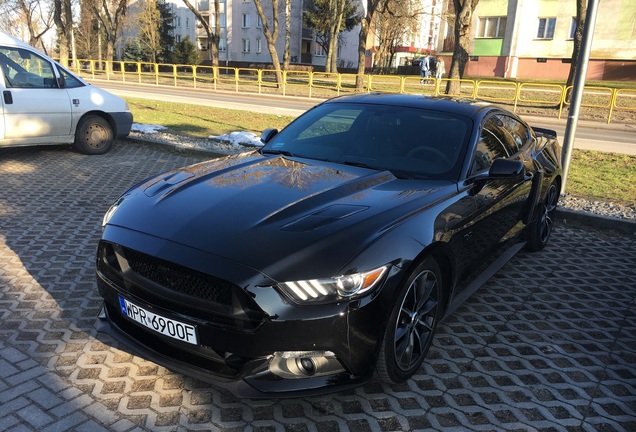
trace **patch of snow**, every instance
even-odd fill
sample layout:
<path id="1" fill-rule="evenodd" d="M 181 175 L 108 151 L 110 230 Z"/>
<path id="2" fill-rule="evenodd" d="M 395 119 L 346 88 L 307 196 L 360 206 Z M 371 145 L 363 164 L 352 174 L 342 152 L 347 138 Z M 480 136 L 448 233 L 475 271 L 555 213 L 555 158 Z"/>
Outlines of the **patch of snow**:
<path id="1" fill-rule="evenodd" d="M 243 131 L 238 132 L 231 132 L 230 134 L 226 134 L 218 136 L 209 136 L 208 138 L 220 141 L 227 142 L 234 146 L 244 145 L 262 147 L 263 143 L 260 141 L 260 137 L 255 134 L 251 132 Z"/>
<path id="2" fill-rule="evenodd" d="M 159 125 L 133 123 L 132 128 L 131 126 L 131 131 L 149 134 L 155 134 L 159 131 L 167 129 L 167 127 Z"/>

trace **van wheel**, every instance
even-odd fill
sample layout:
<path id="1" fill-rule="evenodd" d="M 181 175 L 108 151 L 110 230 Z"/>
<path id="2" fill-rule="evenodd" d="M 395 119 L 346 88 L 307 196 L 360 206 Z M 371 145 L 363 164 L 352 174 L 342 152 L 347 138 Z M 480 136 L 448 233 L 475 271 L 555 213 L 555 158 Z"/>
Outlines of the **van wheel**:
<path id="1" fill-rule="evenodd" d="M 77 151 L 90 155 L 96 155 L 103 154 L 109 151 L 112 146 L 114 140 L 113 131 L 109 123 L 102 117 L 94 115 L 90 115 L 82 119 L 77 128 L 75 136 L 74 147 Z"/>

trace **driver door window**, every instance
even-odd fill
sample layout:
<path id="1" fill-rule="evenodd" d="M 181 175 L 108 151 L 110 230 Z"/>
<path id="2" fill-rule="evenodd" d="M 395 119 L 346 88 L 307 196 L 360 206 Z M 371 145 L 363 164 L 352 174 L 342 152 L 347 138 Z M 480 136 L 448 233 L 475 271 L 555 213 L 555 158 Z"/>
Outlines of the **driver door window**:
<path id="1" fill-rule="evenodd" d="M 3 72 L 6 88 L 57 88 L 57 84 L 53 68 L 51 63 L 31 52 L 20 48 L 4 47 L 0 49 L 0 66 Z"/>
<path id="2" fill-rule="evenodd" d="M 485 127 L 482 132 L 471 162 L 471 167 L 470 174 L 472 175 L 489 170 L 494 160 L 498 158 L 504 158 L 509 157 L 505 147 L 497 137 L 490 130 Z"/>

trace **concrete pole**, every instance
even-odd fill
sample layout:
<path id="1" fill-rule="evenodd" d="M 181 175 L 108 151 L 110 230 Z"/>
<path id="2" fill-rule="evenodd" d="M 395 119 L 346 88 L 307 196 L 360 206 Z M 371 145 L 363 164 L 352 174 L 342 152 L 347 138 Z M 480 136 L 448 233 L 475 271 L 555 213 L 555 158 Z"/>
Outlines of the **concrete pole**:
<path id="1" fill-rule="evenodd" d="M 578 66 L 574 81 L 572 97 L 563 140 L 563 152 L 562 156 L 563 178 L 561 193 L 565 194 L 572 151 L 574 136 L 576 131 L 587 71 L 591 48 L 598 6 L 598 0 L 589 0 L 586 14 L 586 18 L 578 62 Z"/>

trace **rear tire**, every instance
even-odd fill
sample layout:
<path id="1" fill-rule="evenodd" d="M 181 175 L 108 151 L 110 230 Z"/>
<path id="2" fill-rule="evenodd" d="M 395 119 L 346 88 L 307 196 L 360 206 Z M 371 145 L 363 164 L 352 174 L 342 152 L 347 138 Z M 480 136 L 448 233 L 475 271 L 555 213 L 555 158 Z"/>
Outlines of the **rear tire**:
<path id="1" fill-rule="evenodd" d="M 103 154 L 109 151 L 113 144 L 114 138 L 113 130 L 108 121 L 101 117 L 96 115 L 89 115 L 81 120 L 77 128 L 75 136 L 74 147 L 77 151 L 90 155 L 96 155 Z"/>
<path id="2" fill-rule="evenodd" d="M 406 381 L 417 371 L 425 357 L 433 340 L 435 330 L 441 315 L 441 293 L 442 285 L 441 272 L 437 263 L 433 258 L 429 257 L 424 260 L 414 269 L 406 280 L 396 301 L 385 332 L 376 368 L 376 372 L 379 378 L 388 383 L 396 384 Z"/>
<path id="3" fill-rule="evenodd" d="M 530 251 L 541 251 L 547 244 L 553 231 L 554 217 L 559 197 L 559 187 L 558 182 L 553 182 L 550 186 L 546 194 L 544 201 L 537 207 L 538 216 L 528 227 L 527 240 L 527 244 L 526 248 Z"/>

